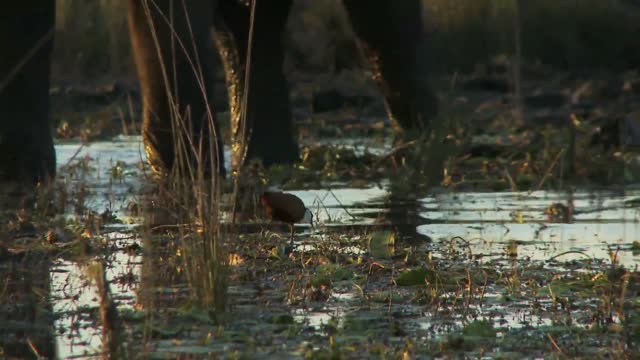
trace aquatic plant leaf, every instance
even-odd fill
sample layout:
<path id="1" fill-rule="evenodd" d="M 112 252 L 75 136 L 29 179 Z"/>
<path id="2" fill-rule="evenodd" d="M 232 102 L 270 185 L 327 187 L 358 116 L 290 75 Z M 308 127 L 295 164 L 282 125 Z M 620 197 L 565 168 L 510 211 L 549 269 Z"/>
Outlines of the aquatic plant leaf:
<path id="1" fill-rule="evenodd" d="M 274 324 L 285 325 L 293 324 L 294 323 L 294 319 L 292 315 L 288 314 L 280 314 L 275 316 L 271 319 Z"/>
<path id="2" fill-rule="evenodd" d="M 466 336 L 487 337 L 496 337 L 497 332 L 493 325 L 491 321 L 486 319 L 481 320 L 475 320 L 466 325 L 463 330 L 463 334 Z"/>
<path id="3" fill-rule="evenodd" d="M 317 274 L 311 278 L 309 284 L 313 287 L 318 288 L 324 286 L 326 287 L 330 287 L 332 282 L 329 276 L 325 274 Z"/>
<path id="4" fill-rule="evenodd" d="M 428 282 L 433 282 L 436 276 L 436 272 L 432 270 L 424 268 L 420 268 L 414 269 L 401 273 L 395 280 L 398 286 L 418 286 L 423 285 Z"/>
<path id="5" fill-rule="evenodd" d="M 394 247 L 396 234 L 391 231 L 378 231 L 373 233 L 368 236 L 368 248 L 369 252 L 373 257 L 378 258 L 388 258 L 394 255 Z"/>
<path id="6" fill-rule="evenodd" d="M 345 267 L 335 264 L 323 264 L 317 267 L 317 273 L 320 275 L 325 275 L 329 277 L 333 281 L 338 281 L 349 280 L 353 278 L 353 272 L 349 269 Z"/>

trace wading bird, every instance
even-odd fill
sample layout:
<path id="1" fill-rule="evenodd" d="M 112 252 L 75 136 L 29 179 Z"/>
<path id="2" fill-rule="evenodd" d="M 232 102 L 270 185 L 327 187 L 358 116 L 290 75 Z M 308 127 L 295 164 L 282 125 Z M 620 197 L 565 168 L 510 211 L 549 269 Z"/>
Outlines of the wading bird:
<path id="1" fill-rule="evenodd" d="M 310 210 L 306 208 L 303 201 L 298 197 L 292 194 L 272 191 L 268 191 L 263 193 L 261 201 L 269 218 L 289 224 L 291 232 L 290 245 L 293 246 L 294 232 L 294 224 L 299 223 L 307 223 L 312 224 L 313 216 Z"/>

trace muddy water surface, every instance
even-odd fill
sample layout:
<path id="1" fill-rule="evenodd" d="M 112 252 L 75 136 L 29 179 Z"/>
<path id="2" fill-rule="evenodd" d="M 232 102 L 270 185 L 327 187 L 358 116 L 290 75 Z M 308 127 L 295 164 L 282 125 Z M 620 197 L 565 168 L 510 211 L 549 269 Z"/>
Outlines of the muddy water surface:
<path id="1" fill-rule="evenodd" d="M 461 254 L 460 262 L 464 264 L 485 264 L 507 268 L 522 264 L 561 269 L 572 260 L 582 264 L 615 262 L 633 270 L 640 262 L 640 256 L 632 248 L 632 243 L 640 239 L 639 217 L 640 190 L 612 191 L 608 190 L 567 193 L 540 192 L 504 193 L 440 193 L 408 201 L 397 196 L 391 197 L 384 185 L 357 189 L 334 186 L 326 189 L 290 191 L 300 197 L 315 214 L 316 228 L 300 227 L 295 243 L 311 251 L 333 234 L 354 241 L 344 250 L 360 256 L 368 251 L 359 239 L 381 228 L 395 230 L 391 219 L 404 229 L 398 239 L 397 248 L 410 245 L 413 253 L 424 253 L 436 260 L 445 258 L 445 253 L 453 248 Z M 129 216 L 125 210 L 129 201 L 136 199 L 142 186 L 143 167 L 138 166 L 144 157 L 139 137 L 82 146 L 78 144 L 60 144 L 56 146 L 59 166 L 67 166 L 82 160 L 92 169 L 77 176 L 66 176 L 70 184 L 88 184 L 87 206 L 100 213 L 108 209 L 125 224 L 109 225 L 96 238 L 112 247 L 106 274 L 115 300 L 121 309 L 136 309 L 141 264 L 144 260 L 140 252 L 127 251 L 128 246 L 142 243 L 135 230 L 141 219 Z M 369 289 L 343 280 L 336 281 L 328 299 L 299 306 L 292 304 L 289 310 L 295 322 L 312 333 L 327 334 L 327 327 L 364 330 L 389 325 L 380 319 L 385 312 L 399 314 L 405 332 L 417 339 L 434 339 L 452 331 L 463 323 L 461 317 L 438 317 L 418 302 L 384 301 L 380 304 L 363 306 L 362 294 L 369 291 L 369 298 L 388 292 L 388 299 L 407 297 L 408 290 L 387 285 Z M 85 276 L 86 265 L 58 258 L 51 269 L 51 303 L 56 316 L 56 346 L 59 357 L 95 355 L 101 352 L 101 332 L 95 316 L 98 303 L 95 286 Z M 481 304 L 469 304 L 467 309 L 474 317 L 493 319 L 500 334 L 514 328 L 548 325 L 554 322 L 553 316 L 536 313 L 524 299 L 517 299 L 506 306 L 498 301 L 504 294 L 488 285 Z M 156 343 L 156 350 L 172 354 L 201 351 L 178 342 L 162 341 Z M 550 216 L 547 212 L 552 204 L 573 209 L 570 218 Z M 250 297 L 253 292 L 231 283 L 230 293 Z M 285 342 L 281 350 L 288 354 L 296 347 Z M 204 354 L 221 348 L 212 343 L 210 348 L 204 347 Z M 354 234 L 352 230 L 356 224 L 364 231 Z"/>

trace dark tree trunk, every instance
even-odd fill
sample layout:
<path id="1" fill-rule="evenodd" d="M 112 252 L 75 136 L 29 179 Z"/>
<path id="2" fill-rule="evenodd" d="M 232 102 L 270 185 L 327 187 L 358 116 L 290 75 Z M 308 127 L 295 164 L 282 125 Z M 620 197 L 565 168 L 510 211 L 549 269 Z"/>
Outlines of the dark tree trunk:
<path id="1" fill-rule="evenodd" d="M 290 108 L 289 88 L 282 69 L 284 56 L 282 37 L 292 0 L 258 1 L 254 29 L 247 114 L 247 136 L 243 138 L 241 128 L 241 108 L 249 29 L 250 9 L 236 0 L 220 0 L 215 19 L 216 43 L 224 65 L 230 101 L 232 138 L 232 167 L 236 168 L 252 158 L 260 158 L 264 166 L 292 163 L 299 159 L 299 152 L 294 133 Z M 243 143 L 248 140 L 246 157 L 241 159 Z"/>
<path id="2" fill-rule="evenodd" d="M 148 158 L 152 166 L 159 171 L 172 169 L 179 153 L 186 155 L 181 163 L 194 163 L 199 157 L 207 170 L 211 159 L 209 155 L 210 140 L 215 139 L 209 128 L 219 135 L 218 129 L 213 117 L 213 110 L 208 106 L 212 103 L 213 81 L 211 31 L 213 23 L 213 2 L 209 0 L 178 1 L 164 0 L 149 1 L 145 0 L 129 0 L 129 21 L 133 50 L 143 98 L 143 120 L 142 133 Z M 218 151 L 217 167 L 224 174 L 222 143 L 218 136 L 217 146 L 211 146 Z M 179 151 L 176 145 L 185 144 L 186 152 Z"/>
<path id="3" fill-rule="evenodd" d="M 49 83 L 55 12 L 54 1 L 43 1 L 9 1 L 4 4 L 0 17 L 0 101 L 0 181 L 18 182 L 25 184 L 34 184 L 54 176 L 56 168 L 55 155 L 49 118 Z"/>
<path id="4" fill-rule="evenodd" d="M 358 38 L 364 54 L 372 67 L 374 79 L 378 84 L 385 98 L 387 110 L 396 130 L 402 131 L 411 130 L 422 130 L 428 127 L 430 120 L 437 114 L 437 98 L 429 87 L 425 49 L 424 28 L 422 24 L 422 12 L 420 0 L 343 0 L 355 33 Z"/>

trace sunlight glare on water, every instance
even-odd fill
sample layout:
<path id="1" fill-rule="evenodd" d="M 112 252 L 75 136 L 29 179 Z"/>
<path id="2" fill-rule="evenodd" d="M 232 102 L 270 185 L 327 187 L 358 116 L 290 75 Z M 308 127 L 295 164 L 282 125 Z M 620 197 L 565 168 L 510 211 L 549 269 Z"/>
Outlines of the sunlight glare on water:
<path id="1" fill-rule="evenodd" d="M 86 265 L 60 259 L 56 261 L 50 273 L 52 304 L 53 312 L 61 316 L 55 321 L 56 335 L 56 349 L 59 358 L 65 358 L 76 355 L 99 354 L 102 348 L 101 339 L 101 329 L 92 321 L 88 311 L 99 307 L 99 299 L 96 284 L 86 275 Z M 139 283 L 142 257 L 138 255 L 133 255 L 120 251 L 114 251 L 108 261 L 106 272 L 106 277 L 109 284 L 112 297 L 117 303 L 120 309 L 132 308 L 135 303 L 136 296 L 135 292 Z M 125 246 L 133 242 L 129 234 L 111 233 L 106 236 L 119 247 Z"/>
<path id="2" fill-rule="evenodd" d="M 67 177 L 68 185 L 73 188 L 78 184 L 85 183 L 90 187 L 86 202 L 87 208 L 100 213 L 109 208 L 119 219 L 124 217 L 122 209 L 126 208 L 126 202 L 140 189 L 141 171 L 138 164 L 146 159 L 139 136 L 122 136 L 112 141 L 87 144 L 69 143 L 56 145 L 58 168 L 88 159 L 89 171 L 70 177 L 66 174 L 59 174 Z M 50 273 L 52 305 L 53 312 L 59 316 L 55 323 L 57 357 L 62 358 L 99 354 L 101 350 L 101 330 L 90 313 L 100 305 L 96 286 L 86 273 L 86 265 L 67 260 L 60 259 L 54 263 Z M 135 291 L 139 282 L 142 260 L 141 256 L 118 250 L 112 252 L 107 261 L 106 277 L 114 300 L 120 309 L 132 307 L 135 301 Z M 107 228 L 104 231 L 114 231 L 103 235 L 105 240 L 121 249 L 140 240 L 131 238 L 131 234 Z M 114 180 L 111 169 L 119 162 L 125 171 L 123 177 Z M 125 225 L 119 225 L 124 231 L 129 227 Z"/>
<path id="3" fill-rule="evenodd" d="M 528 257 L 533 260 L 545 260 L 568 251 L 576 252 L 562 257 L 562 261 L 584 257 L 579 251 L 595 259 L 609 259 L 611 251 L 629 246 L 632 242 L 640 239 L 640 209 L 630 207 L 631 201 L 640 197 L 640 192 L 632 191 L 621 194 L 604 191 L 577 193 L 572 195 L 574 210 L 573 223 L 549 223 L 545 214 L 545 209 L 554 203 L 566 203 L 570 197 L 566 194 L 546 192 L 522 193 L 467 193 L 443 194 L 422 199 L 423 210 L 420 215 L 426 220 L 433 223 L 418 226 L 417 231 L 437 241 L 449 240 L 454 237 L 460 237 L 468 241 L 475 254 L 494 254 L 504 255 L 504 248 L 511 241 L 519 241 L 518 257 Z M 619 251 L 617 255 L 619 263 L 626 266 L 634 266 L 640 264 L 640 258 L 629 251 Z"/>
<path id="4" fill-rule="evenodd" d="M 312 212 L 314 216 L 314 221 L 327 225 L 343 223 L 352 223 L 362 224 L 373 223 L 375 219 L 365 218 L 358 216 L 364 212 L 378 211 L 383 211 L 383 209 L 369 206 L 367 203 L 377 200 L 387 195 L 387 191 L 379 187 L 376 186 L 363 189 L 355 188 L 340 188 L 329 190 L 324 189 L 314 190 L 289 191 L 293 194 L 301 198 L 305 204 Z"/>

